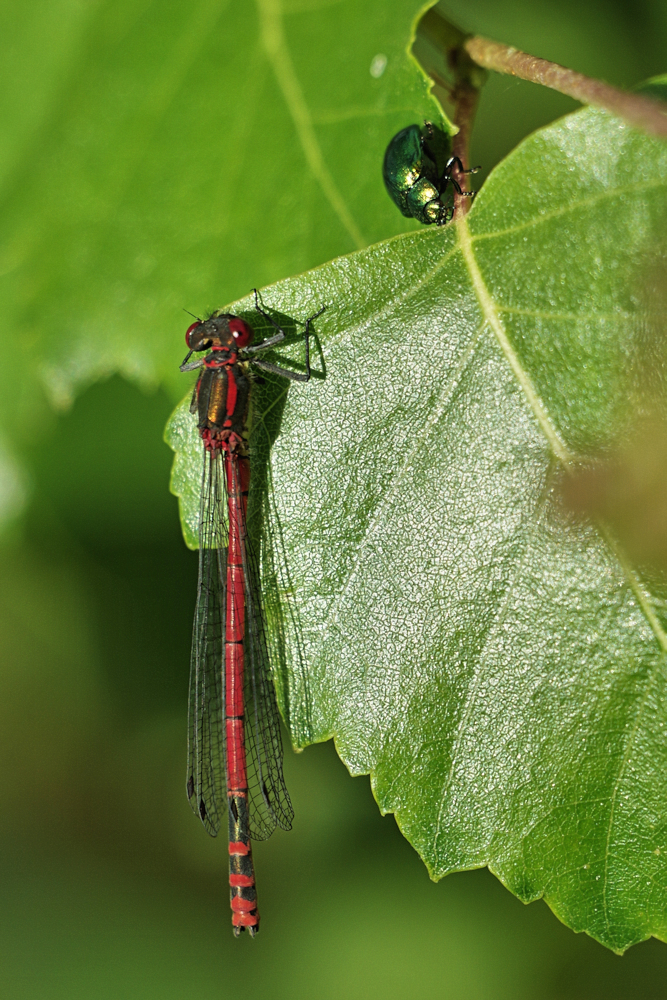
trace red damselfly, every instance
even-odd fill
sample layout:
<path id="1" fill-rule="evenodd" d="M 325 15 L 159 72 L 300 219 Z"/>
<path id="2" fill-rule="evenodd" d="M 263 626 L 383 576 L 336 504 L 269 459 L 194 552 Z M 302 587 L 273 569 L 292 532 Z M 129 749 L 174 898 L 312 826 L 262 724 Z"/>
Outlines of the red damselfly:
<path id="1" fill-rule="evenodd" d="M 294 812 L 283 776 L 280 726 L 261 599 L 258 560 L 248 535 L 246 519 L 250 481 L 249 428 L 250 401 L 255 368 L 305 383 L 310 377 L 310 324 L 323 310 L 305 321 L 305 373 L 290 371 L 257 356 L 285 340 L 285 332 L 261 306 L 255 290 L 255 308 L 277 331 L 255 346 L 251 325 L 234 315 L 219 312 L 192 324 L 185 333 L 189 352 L 179 370 L 203 369 L 194 388 L 190 412 L 196 413 L 204 452 L 199 525 L 199 573 L 190 672 L 187 794 L 194 812 L 200 817 L 208 833 L 215 837 L 227 812 L 229 835 L 229 880 L 233 930 L 237 936 L 246 928 L 253 937 L 260 926 L 250 839 L 266 839 L 278 827 L 290 830 Z M 206 356 L 188 364 L 191 354 L 204 351 Z"/>

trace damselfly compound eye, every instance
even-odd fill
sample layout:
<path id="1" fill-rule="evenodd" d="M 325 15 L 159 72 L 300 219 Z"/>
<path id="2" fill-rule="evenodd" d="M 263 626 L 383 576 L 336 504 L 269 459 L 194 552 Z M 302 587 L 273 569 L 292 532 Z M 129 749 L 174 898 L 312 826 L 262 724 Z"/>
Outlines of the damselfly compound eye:
<path id="1" fill-rule="evenodd" d="M 201 325 L 199 321 L 197 321 L 189 326 L 187 330 L 185 335 L 186 343 L 189 348 L 193 348 L 190 339 L 192 334 L 195 329 Z"/>
<path id="2" fill-rule="evenodd" d="M 229 321 L 229 327 L 238 348 L 242 348 L 246 347 L 252 342 L 254 334 L 252 328 L 242 320 L 238 318 L 234 318 Z"/>

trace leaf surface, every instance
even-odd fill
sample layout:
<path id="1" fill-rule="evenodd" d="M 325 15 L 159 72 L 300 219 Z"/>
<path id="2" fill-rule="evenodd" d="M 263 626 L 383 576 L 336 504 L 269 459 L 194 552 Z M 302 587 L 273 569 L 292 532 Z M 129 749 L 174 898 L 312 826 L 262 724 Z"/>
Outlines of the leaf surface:
<path id="1" fill-rule="evenodd" d="M 391 812 L 436 879 L 455 870 L 487 865 L 524 902 L 543 896 L 562 921 L 619 951 L 650 935 L 667 936 L 666 586 L 660 574 L 633 564 L 606 523 L 573 516 L 563 499 L 563 486 L 581 459 L 624 435 L 641 364 L 643 303 L 637 277 L 660 241 L 667 198 L 667 149 L 602 112 L 588 108 L 531 136 L 491 174 L 465 222 L 400 236 L 263 291 L 264 304 L 300 322 L 325 303 L 328 310 L 316 321 L 325 378 L 301 386 L 261 388 L 253 434 L 256 453 L 270 456 L 274 514 L 289 561 L 287 654 L 292 653 L 292 671 L 279 686 L 295 745 L 333 738 L 352 774 L 369 773 L 382 811 Z M 173 487 L 180 496 L 188 540 L 195 544 L 200 445 L 185 404 L 176 412 L 169 433 L 177 454 Z M 292 619 L 298 619 L 306 674 L 297 661 Z M 229 309 L 252 316 L 247 298 Z M 663 402 L 663 357 L 655 375 Z"/>

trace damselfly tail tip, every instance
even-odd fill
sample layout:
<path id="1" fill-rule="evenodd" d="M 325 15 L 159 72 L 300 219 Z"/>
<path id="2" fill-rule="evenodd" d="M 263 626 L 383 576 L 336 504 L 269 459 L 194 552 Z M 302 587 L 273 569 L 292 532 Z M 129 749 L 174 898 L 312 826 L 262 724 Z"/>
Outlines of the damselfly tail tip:
<path id="1" fill-rule="evenodd" d="M 235 938 L 240 937 L 243 932 L 247 930 L 250 937 L 254 938 L 258 932 L 259 928 L 259 924 L 251 926 L 233 926 L 233 934 Z"/>

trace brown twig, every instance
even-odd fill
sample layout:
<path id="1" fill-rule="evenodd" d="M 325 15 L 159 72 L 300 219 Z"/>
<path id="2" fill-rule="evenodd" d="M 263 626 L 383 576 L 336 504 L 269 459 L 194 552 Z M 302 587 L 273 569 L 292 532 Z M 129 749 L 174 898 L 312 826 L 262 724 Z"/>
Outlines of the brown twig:
<path id="1" fill-rule="evenodd" d="M 601 107 L 622 118 L 631 125 L 661 138 L 667 138 L 667 104 L 659 100 L 639 94 L 628 93 L 596 79 L 590 78 L 552 62 L 529 55 L 512 47 L 477 36 L 472 36 L 463 43 L 466 51 L 477 64 L 487 69 L 516 76 L 522 79 L 543 85 L 572 97 L 580 102 Z"/>
<path id="2" fill-rule="evenodd" d="M 451 47 L 448 51 L 448 63 L 456 82 L 452 85 L 433 69 L 428 70 L 431 78 L 447 100 L 453 104 L 452 122 L 458 127 L 458 132 L 452 137 L 452 154 L 459 158 L 465 169 L 469 164 L 469 145 L 472 128 L 480 97 L 480 71 L 473 65 L 460 47 Z M 469 211 L 473 199 L 458 194 L 454 188 L 454 217 L 459 218 Z M 457 167 L 454 172 L 456 180 L 464 191 L 469 187 L 469 175 L 460 173 Z M 476 70 L 472 74 L 470 68 Z"/>
<path id="3" fill-rule="evenodd" d="M 463 163 L 465 168 L 470 165 L 469 154 L 469 146 L 471 131 L 479 100 L 479 89 L 462 80 L 453 90 L 452 97 L 454 104 L 453 123 L 458 126 L 459 130 L 452 140 L 452 153 Z M 454 190 L 454 217 L 459 218 L 465 215 L 470 209 L 473 199 L 459 194 Z M 467 190 L 470 174 L 461 175 L 457 170 L 457 180 L 462 189 Z"/>
<path id="4" fill-rule="evenodd" d="M 473 61 L 463 46 L 467 36 L 442 16 L 436 8 L 432 7 L 424 15 L 418 24 L 418 36 L 444 57 L 451 80 L 445 80 L 429 58 L 429 48 L 425 51 L 426 59 L 423 63 L 424 68 L 436 85 L 436 94 L 439 99 L 444 99 L 453 105 L 452 121 L 459 129 L 452 141 L 452 154 L 459 159 L 466 169 L 469 165 L 469 144 L 472 127 L 479 101 L 480 91 L 488 74 Z M 471 206 L 472 199 L 458 194 L 454 188 L 454 218 L 464 216 Z M 456 169 L 453 177 L 464 191 L 469 187 L 469 176 Z"/>

